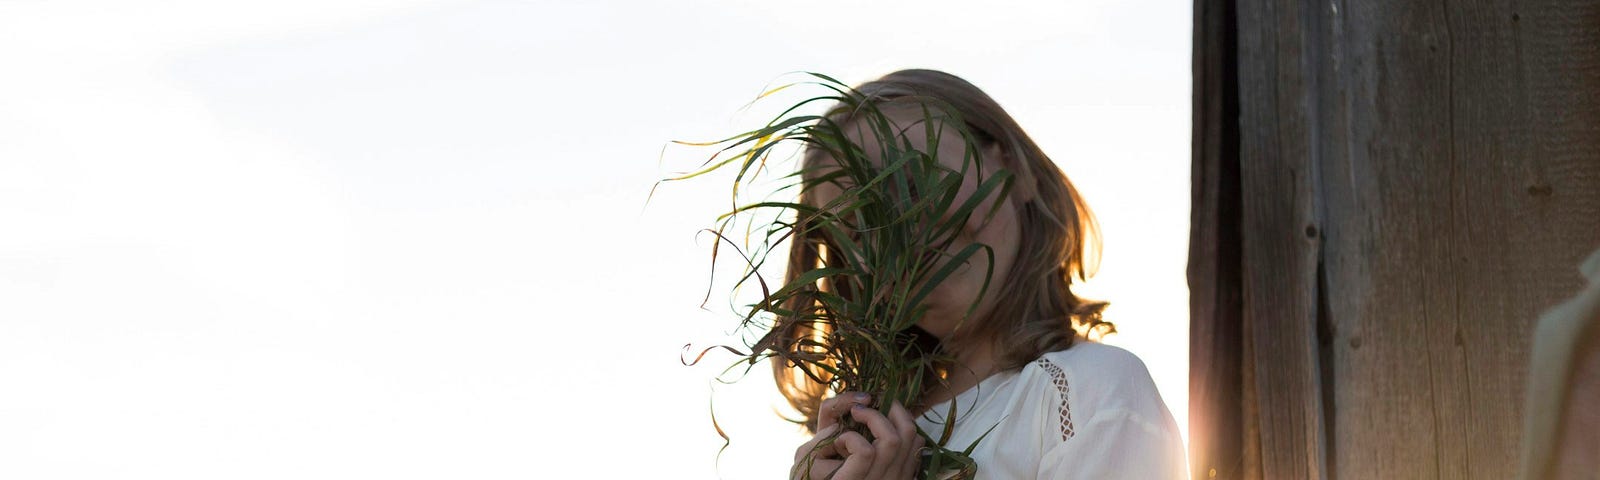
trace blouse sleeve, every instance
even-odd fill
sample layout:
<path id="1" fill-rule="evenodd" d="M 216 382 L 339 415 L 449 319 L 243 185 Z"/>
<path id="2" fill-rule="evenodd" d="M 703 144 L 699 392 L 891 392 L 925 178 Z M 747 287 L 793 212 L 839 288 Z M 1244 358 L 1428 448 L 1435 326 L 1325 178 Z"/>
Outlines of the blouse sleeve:
<path id="1" fill-rule="evenodd" d="M 1184 479 L 1187 475 L 1186 456 L 1180 436 L 1171 421 L 1153 421 L 1131 410 L 1119 409 L 1101 411 L 1078 423 L 1073 436 L 1050 448 L 1041 458 L 1037 478 L 1058 480 L 1077 479 Z"/>

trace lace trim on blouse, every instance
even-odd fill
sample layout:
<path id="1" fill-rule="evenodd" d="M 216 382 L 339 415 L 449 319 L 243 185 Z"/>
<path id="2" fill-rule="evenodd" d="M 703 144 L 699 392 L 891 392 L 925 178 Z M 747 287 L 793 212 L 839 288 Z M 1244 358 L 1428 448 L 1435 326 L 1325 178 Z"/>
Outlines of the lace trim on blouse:
<path id="1" fill-rule="evenodd" d="M 1068 403 L 1069 387 L 1064 371 L 1057 365 L 1043 358 L 1039 358 L 1036 362 L 1052 376 L 1053 382 L 1061 397 L 1059 408 L 1060 427 L 1063 442 L 1074 435 L 1074 428 L 1071 417 L 1070 407 Z"/>

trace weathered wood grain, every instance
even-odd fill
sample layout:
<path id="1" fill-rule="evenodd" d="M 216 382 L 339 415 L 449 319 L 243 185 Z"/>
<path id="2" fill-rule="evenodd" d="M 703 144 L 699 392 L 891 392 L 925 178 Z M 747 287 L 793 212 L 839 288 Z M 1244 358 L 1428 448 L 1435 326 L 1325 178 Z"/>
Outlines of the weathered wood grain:
<path id="1" fill-rule="evenodd" d="M 1218 469 L 1218 478 L 1510 478 L 1516 469 L 1529 327 L 1539 312 L 1581 284 L 1570 266 L 1600 243 L 1600 3 L 1592 0 L 1397 2 L 1374 0 L 1307 2 L 1238 1 L 1231 23 L 1214 3 L 1196 2 L 1196 135 L 1221 135 L 1195 141 L 1195 211 L 1191 250 L 1192 325 L 1192 362 L 1233 360 L 1215 350 L 1240 344 L 1238 397 L 1215 390 L 1229 386 L 1228 364 L 1192 366 L 1191 418 L 1215 411 L 1222 415 L 1190 422 L 1195 478 L 1207 478 L 1215 466 L 1240 458 L 1237 468 Z M 1227 253 L 1225 230 L 1239 226 L 1237 264 Z M 1229 27 L 1238 32 L 1235 56 L 1213 50 L 1223 44 Z M 1237 125 L 1237 159 L 1226 158 L 1229 125 Z M 1226 191 L 1228 165 L 1237 165 L 1237 197 Z M 1232 72 L 1239 83 L 1235 92 L 1214 85 Z M 1232 291 L 1239 296 L 1238 312 L 1219 307 Z M 1225 115 L 1231 101 L 1239 105 L 1236 123 Z M 1217 404 L 1224 399 L 1242 402 L 1232 411 Z M 1228 268 L 1238 268 L 1237 283 L 1230 283 Z"/>
<path id="2" fill-rule="evenodd" d="M 1305 25 L 1309 4 L 1255 0 L 1240 0 L 1238 7 L 1239 42 L 1241 210 L 1242 318 L 1251 345 L 1244 364 L 1252 371 L 1254 402 L 1262 478 L 1326 479 L 1322 446 L 1322 399 L 1316 337 L 1318 236 L 1316 232 L 1314 129 L 1314 70 L 1316 39 Z"/>
<path id="3" fill-rule="evenodd" d="M 1187 272 L 1191 305 L 1190 309 L 1189 456 L 1192 478 L 1260 478 L 1258 469 L 1246 475 L 1243 443 L 1242 346 L 1239 290 L 1240 260 L 1239 251 L 1238 92 L 1233 0 L 1208 1 L 1196 0 L 1193 12 L 1196 24 L 1193 43 L 1192 180 L 1190 249 Z"/>

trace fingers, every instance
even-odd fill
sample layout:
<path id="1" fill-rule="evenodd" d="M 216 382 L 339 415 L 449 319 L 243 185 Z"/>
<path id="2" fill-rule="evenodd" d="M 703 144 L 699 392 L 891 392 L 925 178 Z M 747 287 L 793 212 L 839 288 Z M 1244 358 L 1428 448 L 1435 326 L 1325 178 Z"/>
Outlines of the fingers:
<path id="1" fill-rule="evenodd" d="M 898 469 L 892 471 L 892 478 L 905 478 L 914 475 L 921 466 L 921 451 L 925 445 L 925 440 L 919 433 L 914 419 L 908 410 L 897 402 L 892 405 L 888 417 L 908 445 L 900 457 L 903 461 Z"/>
<path id="2" fill-rule="evenodd" d="M 832 478 L 835 480 L 854 479 L 882 478 L 880 463 L 875 462 L 879 450 L 861 434 L 854 432 L 845 432 L 837 437 L 834 444 L 844 456 L 844 462 Z"/>
<path id="3" fill-rule="evenodd" d="M 843 392 L 820 403 L 818 413 L 818 431 L 837 423 L 841 416 L 855 405 L 866 405 L 871 398 L 868 394 L 857 392 Z"/>
<path id="4" fill-rule="evenodd" d="M 844 462 L 840 460 L 819 459 L 806 463 L 800 463 L 795 465 L 791 471 L 790 478 L 794 480 L 809 480 L 830 479 L 839 480 L 834 478 L 835 472 L 841 468 Z"/>
<path id="5" fill-rule="evenodd" d="M 891 407 L 891 415 L 897 416 L 906 423 L 899 424 L 875 410 L 865 407 L 856 407 L 851 410 L 851 417 L 867 426 L 875 438 L 873 443 L 878 459 L 868 473 L 871 478 L 890 477 L 900 477 L 910 470 L 912 452 L 921 448 L 915 426 L 911 420 L 908 412 L 896 402 Z"/>
<path id="6" fill-rule="evenodd" d="M 921 464 L 920 452 L 926 441 L 919 433 L 914 418 L 909 411 L 897 402 L 890 405 L 887 415 L 867 406 L 868 396 L 854 392 L 846 392 L 826 400 L 819 406 L 818 417 L 819 428 L 815 436 L 796 450 L 791 478 L 823 478 L 846 479 L 881 478 L 908 478 L 914 475 Z M 874 440 L 870 441 L 862 433 L 845 431 L 840 422 L 844 413 L 849 413 L 852 419 L 867 427 Z"/>
<path id="7" fill-rule="evenodd" d="M 797 447 L 794 459 L 796 464 L 800 464 L 809 457 L 815 459 L 835 458 L 839 455 L 832 442 L 828 441 L 841 427 L 836 424 L 819 430 L 810 440 Z"/>
<path id="8" fill-rule="evenodd" d="M 850 410 L 851 417 L 857 421 L 866 424 L 877 441 L 876 445 L 883 450 L 898 451 L 901 445 L 902 436 L 900 432 L 890 420 L 879 412 L 869 407 L 858 406 Z"/>
<path id="9" fill-rule="evenodd" d="M 902 407 L 897 401 L 891 407 L 889 414 L 889 418 L 901 437 L 906 438 L 921 438 L 917 433 L 917 427 L 914 419 L 906 408 Z"/>
<path id="10" fill-rule="evenodd" d="M 900 453 L 901 444 L 897 432 L 890 421 L 876 410 L 865 406 L 857 406 L 851 410 L 850 415 L 857 421 L 867 425 L 875 439 L 874 446 L 883 458 L 871 466 L 867 473 L 870 478 L 886 478 L 890 472 L 899 468 L 898 462 L 902 457 Z"/>
<path id="11" fill-rule="evenodd" d="M 818 448 L 818 452 L 827 449 L 845 457 L 842 460 L 814 457 L 798 460 L 791 470 L 790 479 L 835 480 L 861 480 L 880 477 L 869 475 L 876 457 L 876 449 L 864 436 L 855 432 L 845 432 Z"/>
<path id="12" fill-rule="evenodd" d="M 840 476 L 836 473 L 841 470 L 849 458 L 839 459 L 850 456 L 852 451 L 862 451 L 863 445 L 868 452 L 873 448 L 859 433 L 851 432 L 838 433 L 843 427 L 837 424 L 821 430 L 811 439 L 796 449 L 795 462 L 791 469 L 790 478 L 794 480 L 811 479 L 829 479 L 840 480 L 850 478 L 865 478 L 860 475 L 850 476 Z M 859 463 L 863 460 L 870 464 L 870 452 L 867 458 L 858 460 L 854 463 Z M 850 471 L 861 471 L 861 467 L 853 467 Z M 856 450 L 850 450 L 853 445 Z"/>

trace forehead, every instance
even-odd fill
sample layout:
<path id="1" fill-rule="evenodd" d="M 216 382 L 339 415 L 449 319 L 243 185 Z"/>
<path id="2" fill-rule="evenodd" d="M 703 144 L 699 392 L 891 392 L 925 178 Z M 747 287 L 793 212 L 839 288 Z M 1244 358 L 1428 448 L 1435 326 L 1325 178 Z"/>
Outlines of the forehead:
<path id="1" fill-rule="evenodd" d="M 925 109 L 921 105 L 892 103 L 880 106 L 881 116 L 865 116 L 854 119 L 841 126 L 846 138 L 862 148 L 875 162 L 882 149 L 882 142 L 893 141 L 898 148 L 909 142 L 912 149 L 932 154 L 952 149 L 958 152 L 965 147 L 955 119 L 932 107 Z M 932 144 L 929 140 L 936 140 L 938 144 Z"/>
<path id="2" fill-rule="evenodd" d="M 863 114 L 838 125 L 845 139 L 859 149 L 873 166 L 882 167 L 885 163 L 883 156 L 886 150 L 903 150 L 907 148 L 930 155 L 947 167 L 958 169 L 965 157 L 967 144 L 958 127 L 957 120 L 931 107 L 925 110 L 920 106 L 905 104 L 888 104 L 880 107 L 881 116 Z M 806 177 L 811 178 L 831 172 L 839 167 L 841 161 L 828 152 L 818 150 L 813 157 L 808 159 Z"/>
<path id="3" fill-rule="evenodd" d="M 880 169 L 886 164 L 883 157 L 887 141 L 896 150 L 910 149 L 930 155 L 940 164 L 953 170 L 962 170 L 963 163 L 971 160 L 966 153 L 967 144 L 958 127 L 957 120 L 930 106 L 926 111 L 919 104 L 883 104 L 881 118 L 861 114 L 839 125 L 846 139 L 860 149 L 869 163 Z M 842 187 L 847 188 L 855 183 L 847 176 L 840 176 L 826 182 L 814 181 L 819 177 L 837 172 L 840 167 L 839 159 L 824 151 L 817 151 L 813 157 L 807 159 L 803 177 L 808 181 L 809 203 L 826 202 L 842 193 Z M 968 175 L 977 171 L 969 163 Z M 992 159 L 985 159 L 985 164 L 990 163 Z M 889 128 L 885 132 L 883 122 Z"/>

